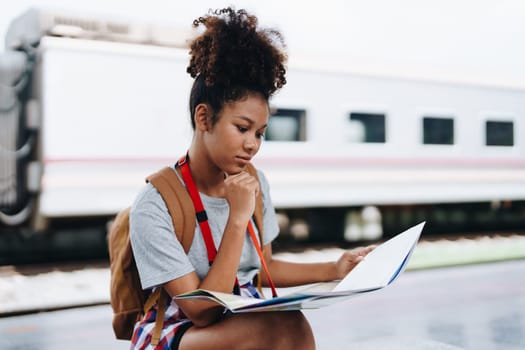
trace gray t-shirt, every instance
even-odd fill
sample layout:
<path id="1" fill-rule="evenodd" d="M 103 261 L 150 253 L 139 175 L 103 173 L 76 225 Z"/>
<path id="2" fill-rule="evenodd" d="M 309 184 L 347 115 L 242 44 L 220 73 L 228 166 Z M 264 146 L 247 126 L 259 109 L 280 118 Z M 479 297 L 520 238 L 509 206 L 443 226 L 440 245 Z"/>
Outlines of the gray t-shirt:
<path id="1" fill-rule="evenodd" d="M 133 252 L 143 289 L 152 288 L 195 271 L 200 279 L 204 278 L 209 269 L 206 247 L 198 224 L 196 224 L 195 233 L 191 247 L 187 256 L 175 234 L 171 218 L 167 208 L 159 192 L 151 184 L 147 184 L 144 189 L 140 192 L 132 206 L 130 216 L 130 235 Z M 216 248 L 219 248 L 229 213 L 229 205 L 225 199 L 210 197 L 201 193 L 201 198 L 208 217 L 209 223 Z M 262 192 L 264 207 L 263 211 L 264 239 L 264 244 L 268 244 L 276 238 L 279 231 L 274 209 L 270 197 L 268 183 L 263 173 L 258 170 L 258 175 Z M 260 261 L 250 237 L 247 231 L 237 276 L 241 285 L 252 280 L 260 268 Z M 255 223 L 254 227 L 257 232 Z"/>

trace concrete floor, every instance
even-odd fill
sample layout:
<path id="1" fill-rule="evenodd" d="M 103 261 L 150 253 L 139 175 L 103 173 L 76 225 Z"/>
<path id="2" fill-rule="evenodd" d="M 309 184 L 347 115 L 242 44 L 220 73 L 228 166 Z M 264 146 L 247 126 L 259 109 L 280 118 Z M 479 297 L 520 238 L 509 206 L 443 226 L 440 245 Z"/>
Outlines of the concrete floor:
<path id="1" fill-rule="evenodd" d="M 314 330 L 318 349 L 362 349 L 366 350 L 385 349 L 473 349 L 477 350 L 500 349 L 525 349 L 525 260 L 405 272 L 394 284 L 382 290 L 370 293 L 320 309 L 304 311 Z M 113 339 L 111 324 L 111 310 L 108 304 L 100 306 L 0 318 L 0 349 L 7 350 L 86 349 L 128 349 L 129 343 Z"/>

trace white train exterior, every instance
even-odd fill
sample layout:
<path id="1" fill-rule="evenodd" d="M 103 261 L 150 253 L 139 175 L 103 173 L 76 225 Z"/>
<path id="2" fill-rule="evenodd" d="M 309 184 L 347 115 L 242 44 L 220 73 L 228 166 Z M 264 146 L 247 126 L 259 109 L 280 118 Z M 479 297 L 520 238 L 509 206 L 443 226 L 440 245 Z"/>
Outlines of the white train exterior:
<path id="1" fill-rule="evenodd" d="M 401 216 L 406 209 L 451 203 L 492 203 L 493 210 L 500 203 L 517 206 L 522 214 L 525 194 L 525 87 L 457 80 L 420 79 L 401 74 L 372 74 L 356 71 L 350 62 L 345 65 L 313 65 L 297 59 L 289 64 L 287 84 L 270 102 L 276 113 L 271 119 L 267 137 L 255 161 L 270 180 L 272 199 L 277 210 L 299 220 L 316 214 L 328 230 L 346 226 L 346 239 L 360 239 L 351 229 L 364 220 L 360 209 L 374 205 L 385 218 L 393 207 L 393 216 Z M 191 79 L 187 73 L 188 49 L 176 46 L 182 41 L 177 35 L 141 26 L 110 25 L 99 19 L 89 27 L 77 18 L 65 18 L 40 11 L 33 11 L 14 22 L 6 41 L 8 51 L 3 55 L 1 127 L 0 231 L 23 227 L 43 232 L 55 221 L 67 218 L 110 218 L 132 202 L 148 174 L 175 161 L 188 147 L 192 133 L 189 121 L 188 102 Z M 40 29 L 29 33 L 18 28 L 29 21 Z M 341 226 L 329 224 L 334 221 L 347 220 Z"/>

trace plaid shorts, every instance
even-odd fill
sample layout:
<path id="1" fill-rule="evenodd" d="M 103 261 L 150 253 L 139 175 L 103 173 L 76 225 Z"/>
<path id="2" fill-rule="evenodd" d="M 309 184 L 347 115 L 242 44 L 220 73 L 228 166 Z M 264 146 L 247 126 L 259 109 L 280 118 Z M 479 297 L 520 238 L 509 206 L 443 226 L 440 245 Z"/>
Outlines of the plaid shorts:
<path id="1" fill-rule="evenodd" d="M 143 319 L 136 323 L 131 341 L 131 350 L 168 350 L 177 349 L 184 333 L 192 326 L 191 321 L 186 318 L 173 299 L 169 299 L 165 314 L 164 323 L 159 343 L 155 346 L 150 344 L 154 328 L 157 311 L 157 304 L 144 315 Z M 240 287 L 240 294 L 247 297 L 260 298 L 258 291 L 252 283 L 248 283 Z"/>

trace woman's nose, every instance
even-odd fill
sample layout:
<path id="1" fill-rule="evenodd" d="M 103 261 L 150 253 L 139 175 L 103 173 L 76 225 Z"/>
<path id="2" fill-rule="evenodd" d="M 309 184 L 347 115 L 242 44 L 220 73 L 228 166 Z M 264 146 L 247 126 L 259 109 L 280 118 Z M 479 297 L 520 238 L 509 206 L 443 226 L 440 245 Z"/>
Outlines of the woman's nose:
<path id="1" fill-rule="evenodd" d="M 245 140 L 244 146 L 247 150 L 254 151 L 252 150 L 257 150 L 258 146 L 259 146 L 257 138 L 254 136 L 248 136 Z"/>

